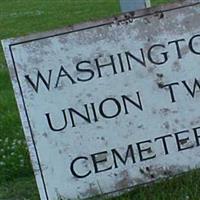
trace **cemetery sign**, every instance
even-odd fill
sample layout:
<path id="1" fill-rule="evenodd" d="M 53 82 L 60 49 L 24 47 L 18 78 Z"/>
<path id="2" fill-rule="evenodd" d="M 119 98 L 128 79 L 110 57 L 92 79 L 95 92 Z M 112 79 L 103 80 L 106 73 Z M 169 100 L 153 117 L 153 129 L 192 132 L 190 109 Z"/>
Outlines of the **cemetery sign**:
<path id="1" fill-rule="evenodd" d="M 127 190 L 135 186 L 178 174 L 200 167 L 200 23 L 200 2 L 196 0 L 187 0 L 155 8 L 151 8 L 125 14 L 100 21 L 77 25 L 54 31 L 15 39 L 9 39 L 2 42 L 14 89 L 27 142 L 40 194 L 42 200 L 73 199 L 85 199 L 103 194 L 109 194 Z"/>

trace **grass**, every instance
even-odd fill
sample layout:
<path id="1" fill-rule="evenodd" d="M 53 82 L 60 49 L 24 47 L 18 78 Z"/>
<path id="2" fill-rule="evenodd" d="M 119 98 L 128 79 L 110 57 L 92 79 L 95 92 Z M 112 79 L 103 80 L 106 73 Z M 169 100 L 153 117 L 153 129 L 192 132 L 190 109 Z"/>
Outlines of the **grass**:
<path id="1" fill-rule="evenodd" d="M 35 32 L 45 31 L 84 21 L 106 17 L 120 13 L 118 0 L 57 0 L 55 1 L 51 0 L 47 1 L 39 0 L 10 0 L 8 1 L 0 0 L 0 40 L 6 38 L 20 36 Z M 13 92 L 1 47 L 0 48 L 0 200 L 37 200 L 39 199 L 26 145 L 24 138 L 23 133 Z M 119 200 L 199 200 L 200 192 L 200 170 L 195 170 L 193 171 L 167 181 L 163 181 L 143 187 L 137 188 L 131 192 L 114 199 Z M 153 5 L 167 2 L 167 0 L 154 0 L 152 3 Z"/>
<path id="2" fill-rule="evenodd" d="M 0 190 L 0 199 L 3 200 L 38 200 L 39 198 L 39 197 L 34 179 L 29 177 L 24 177 L 13 180 L 15 181 L 10 182 L 6 182 L 1 185 Z"/>

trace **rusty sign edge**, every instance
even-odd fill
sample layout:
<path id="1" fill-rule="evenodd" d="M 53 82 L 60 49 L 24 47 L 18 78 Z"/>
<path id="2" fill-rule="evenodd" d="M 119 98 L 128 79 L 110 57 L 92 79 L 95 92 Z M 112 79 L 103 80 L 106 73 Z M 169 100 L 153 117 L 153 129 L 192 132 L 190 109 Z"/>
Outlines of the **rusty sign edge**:
<path id="1" fill-rule="evenodd" d="M 31 42 L 33 41 L 45 39 L 58 36 L 88 29 L 98 27 L 100 26 L 113 24 L 115 22 L 121 22 L 126 21 L 130 19 L 135 19 L 152 15 L 166 12 L 179 9 L 181 8 L 193 6 L 200 4 L 200 0 L 178 0 L 177 2 L 164 4 L 159 6 L 155 6 L 138 10 L 135 11 L 122 13 L 118 15 L 116 15 L 102 19 L 96 20 L 87 21 L 82 23 L 78 23 L 73 25 L 68 25 L 63 28 L 58 28 L 51 31 L 47 31 L 36 33 L 29 34 L 24 36 L 17 37 L 13 37 L 6 39 L 1 40 L 3 46 L 6 45 L 14 46 L 20 44 Z"/>

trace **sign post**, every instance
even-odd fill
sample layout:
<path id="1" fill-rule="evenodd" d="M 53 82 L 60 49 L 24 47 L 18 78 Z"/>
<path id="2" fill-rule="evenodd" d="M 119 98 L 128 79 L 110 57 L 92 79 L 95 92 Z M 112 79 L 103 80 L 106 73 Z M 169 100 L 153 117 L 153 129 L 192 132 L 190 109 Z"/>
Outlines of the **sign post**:
<path id="1" fill-rule="evenodd" d="M 134 10 L 142 9 L 148 7 L 152 6 L 151 5 L 150 0 L 120 0 L 120 5 L 122 13 L 123 12 L 136 11 Z"/>
<path id="2" fill-rule="evenodd" d="M 200 51 L 200 4 L 199 0 L 187 0 L 147 10 L 139 10 L 133 13 L 124 14 L 107 19 L 74 26 L 54 31 L 13 39 L 3 40 L 3 46 L 20 114 L 30 153 L 40 195 L 42 200 L 77 199 L 85 199 L 99 195 L 117 193 L 127 190 L 137 185 L 149 183 L 162 178 L 166 178 L 200 167 Z"/>

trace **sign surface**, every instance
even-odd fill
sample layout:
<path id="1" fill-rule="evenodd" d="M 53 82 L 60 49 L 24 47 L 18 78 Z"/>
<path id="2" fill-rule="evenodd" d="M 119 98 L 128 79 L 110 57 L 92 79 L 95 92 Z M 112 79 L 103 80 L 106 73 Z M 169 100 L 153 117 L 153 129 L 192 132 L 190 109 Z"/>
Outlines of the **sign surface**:
<path id="1" fill-rule="evenodd" d="M 142 10 L 134 13 L 130 13 L 106 20 L 79 25 L 61 30 L 15 39 L 3 40 L 3 45 L 29 149 L 40 193 L 42 200 L 71 199 L 83 199 L 102 194 L 107 194 L 128 189 L 136 185 L 151 182 L 161 178 L 172 176 L 200 166 L 200 23 L 200 2 L 195 0 L 189 0 L 157 8 Z"/>

